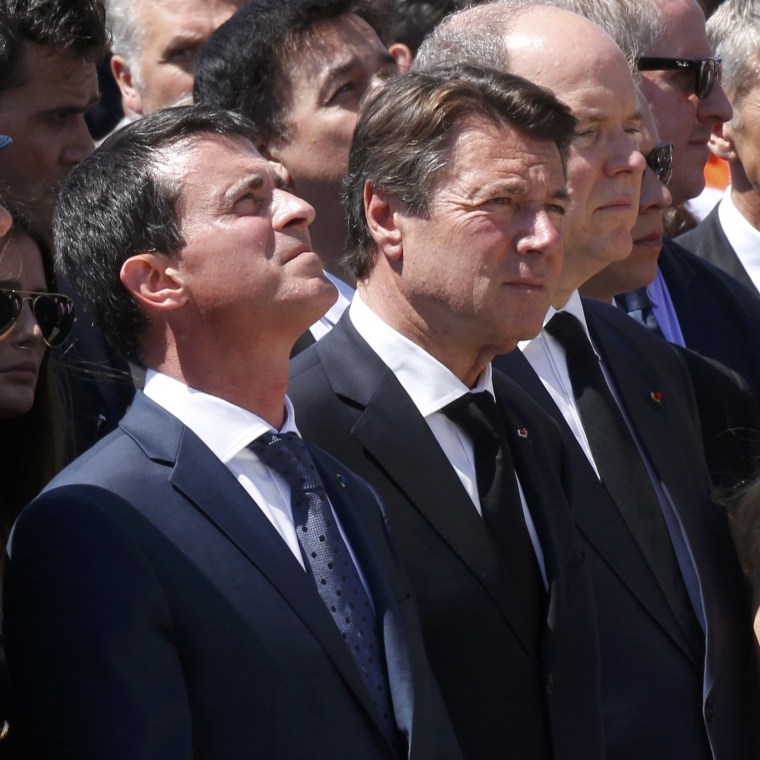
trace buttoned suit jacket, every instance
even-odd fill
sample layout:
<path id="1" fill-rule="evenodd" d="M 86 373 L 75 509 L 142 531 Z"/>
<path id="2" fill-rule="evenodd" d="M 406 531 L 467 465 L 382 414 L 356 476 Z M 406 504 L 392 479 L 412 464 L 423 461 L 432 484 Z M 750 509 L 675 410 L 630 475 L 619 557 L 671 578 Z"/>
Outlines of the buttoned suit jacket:
<path id="1" fill-rule="evenodd" d="M 674 241 L 666 238 L 659 259 L 658 264 L 668 289 L 686 345 L 690 349 L 718 361 L 739 373 L 750 385 L 756 397 L 760 397 L 760 298 L 732 277 L 711 263 L 690 252 Z"/>
<path id="2" fill-rule="evenodd" d="M 623 760 L 669 760 L 680 757 L 726 760 L 755 757 L 753 725 L 755 667 L 751 647 L 747 588 L 738 566 L 723 511 L 711 501 L 697 411 L 688 371 L 681 357 L 664 342 L 616 308 L 594 301 L 583 301 L 588 326 L 620 398 L 657 475 L 673 502 L 699 578 L 707 629 L 704 661 L 689 645 L 622 516 L 599 481 L 561 413 L 527 359 L 518 350 L 493 361 L 557 421 L 573 457 L 574 491 L 569 502 L 589 559 L 596 598 L 602 663 L 602 689 L 608 757 Z"/>
<path id="3" fill-rule="evenodd" d="M 712 210 L 696 227 L 677 237 L 675 241 L 684 248 L 717 267 L 738 281 L 756 295 L 760 296 L 758 291 L 725 234 L 718 213 L 718 204 Z"/>
<path id="4" fill-rule="evenodd" d="M 305 757 L 389 760 L 397 756 L 382 736 L 359 672 L 317 590 L 276 530 L 221 461 L 184 425 L 140 393 L 119 429 L 68 468 L 25 510 L 16 525 L 6 572 L 5 633 L 11 678 L 19 700 L 21 724 L 32 745 L 33 757 L 110 760 L 241 759 L 301 760 Z M 367 485 L 329 455 L 309 447 L 353 552 L 358 559 L 381 626 L 397 723 L 409 737 L 409 759 L 461 758 L 426 661 L 410 587 L 389 544 L 377 500 Z"/>
<path id="5" fill-rule="evenodd" d="M 519 610 L 512 580 L 471 500 L 422 416 L 395 376 L 356 331 L 346 314 L 329 334 L 293 360 L 289 394 L 295 406 L 298 423 L 305 435 L 346 463 L 377 490 L 390 515 L 392 527 L 418 600 L 427 652 L 465 757 L 469 760 L 571 758 L 587 760 L 603 756 L 598 685 L 597 648 L 590 583 L 558 479 L 563 457 L 557 429 L 508 379 L 496 376 L 494 383 L 498 405 L 512 435 L 515 463 L 543 548 L 549 583 L 548 602 L 540 652 L 536 653 Z"/>

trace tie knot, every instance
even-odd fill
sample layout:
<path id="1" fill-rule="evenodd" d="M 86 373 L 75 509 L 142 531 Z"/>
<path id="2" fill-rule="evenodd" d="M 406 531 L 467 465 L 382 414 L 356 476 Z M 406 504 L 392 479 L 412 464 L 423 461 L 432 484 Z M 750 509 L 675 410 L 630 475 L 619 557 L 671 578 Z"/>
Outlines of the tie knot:
<path id="1" fill-rule="evenodd" d="M 639 288 L 614 297 L 615 301 L 627 312 L 649 309 L 652 309 L 652 303 L 645 288 Z"/>
<path id="2" fill-rule="evenodd" d="M 573 315 L 567 312 L 557 312 L 546 325 L 544 329 L 557 340 L 569 356 L 587 360 L 598 365 L 598 359 L 589 339 L 580 321 Z"/>
<path id="3" fill-rule="evenodd" d="M 459 426 L 472 438 L 473 442 L 499 442 L 500 418 L 493 396 L 488 392 L 479 392 L 477 393 L 467 393 L 445 406 L 441 411 L 453 422 Z"/>
<path id="4" fill-rule="evenodd" d="M 306 490 L 322 487 L 316 468 L 311 457 L 302 440 L 295 432 L 281 433 L 266 433 L 252 442 L 249 447 L 259 458 L 262 462 L 285 478 L 291 486 Z"/>

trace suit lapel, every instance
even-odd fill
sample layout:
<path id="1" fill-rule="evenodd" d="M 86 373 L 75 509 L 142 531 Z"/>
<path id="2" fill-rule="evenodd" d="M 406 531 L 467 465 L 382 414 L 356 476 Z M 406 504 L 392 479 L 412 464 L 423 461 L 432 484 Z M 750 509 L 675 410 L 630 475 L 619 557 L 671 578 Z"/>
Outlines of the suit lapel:
<path id="1" fill-rule="evenodd" d="M 697 250 L 700 256 L 721 268 L 755 293 L 759 294 L 756 287 L 726 236 L 720 221 L 718 213 L 717 205 L 703 221 L 703 236 L 699 243 Z"/>
<path id="2" fill-rule="evenodd" d="M 370 591 L 385 649 L 395 717 L 398 728 L 410 738 L 413 734 L 414 700 L 414 687 L 412 657 L 408 647 L 408 637 L 399 608 L 399 601 L 410 597 L 409 586 L 387 548 L 387 539 L 382 528 L 382 517 L 378 502 L 366 504 L 366 500 L 356 487 L 356 476 L 318 449 L 309 447 L 326 488 L 331 502 Z"/>
<path id="3" fill-rule="evenodd" d="M 347 319 L 343 318 L 333 332 L 339 330 L 327 348 L 317 343 L 317 350 L 324 355 L 326 371 L 336 394 L 364 407 L 351 432 L 448 546 L 485 588 L 501 610 L 505 619 L 529 655 L 534 657 L 527 626 L 523 623 L 516 597 L 481 518 L 425 421 L 393 374 L 358 334 Z M 344 356 L 352 356 L 351 366 L 345 365 Z"/>
<path id="4" fill-rule="evenodd" d="M 132 410 L 121 425 L 152 459 L 162 461 L 172 468 L 168 479 L 193 507 L 202 512 L 277 590 L 322 646 L 325 652 L 372 718 L 376 721 L 370 699 L 356 666 L 339 632 L 312 583 L 273 526 L 226 467 L 192 431 L 182 425 L 179 421 L 139 393 Z"/>
<path id="5" fill-rule="evenodd" d="M 680 446 L 678 440 L 672 437 L 672 431 L 681 428 L 670 419 L 669 406 L 677 400 L 669 398 L 668 392 L 663 393 L 664 382 L 654 367 L 650 367 L 640 361 L 636 363 L 636 372 L 630 372 L 631 357 L 642 355 L 619 330 L 604 330 L 604 324 L 587 311 L 589 328 L 593 339 L 615 384 L 652 466 L 661 482 L 677 486 L 682 476 L 678 467 L 674 470 L 673 463 L 679 461 Z M 696 511 L 678 509 L 678 517 L 683 527 L 692 551 L 700 551 L 699 536 L 702 528 L 694 523 Z M 671 634 L 693 659 L 693 652 L 682 634 L 679 625 L 667 627 Z M 677 493 L 670 493 L 676 507 Z M 694 477 L 699 477 L 699 473 L 695 472 Z"/>
<path id="6" fill-rule="evenodd" d="M 559 425 L 570 456 L 571 478 L 577 482 L 571 485 L 572 497 L 570 501 L 573 517 L 578 528 L 603 560 L 646 610 L 685 651 L 690 651 L 670 608 L 652 572 L 649 568 L 617 508 L 599 481 L 557 406 L 526 358 L 517 350 L 494 361 L 496 366 L 521 385 Z"/>

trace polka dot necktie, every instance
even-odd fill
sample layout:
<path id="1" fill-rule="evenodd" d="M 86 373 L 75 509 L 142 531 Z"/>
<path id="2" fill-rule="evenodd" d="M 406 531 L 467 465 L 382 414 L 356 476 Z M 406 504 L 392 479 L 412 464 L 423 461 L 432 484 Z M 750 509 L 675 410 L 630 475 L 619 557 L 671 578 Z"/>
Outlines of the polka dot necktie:
<path id="1" fill-rule="evenodd" d="M 312 459 L 301 438 L 293 432 L 282 434 L 266 433 L 251 444 L 250 448 L 268 467 L 281 475 L 291 487 L 291 504 L 295 528 L 307 570 L 349 649 L 358 667 L 379 716 L 388 739 L 393 746 L 398 746 L 398 733 L 393 711 L 383 646 L 376 618 L 367 593 L 333 516 L 326 492 Z"/>

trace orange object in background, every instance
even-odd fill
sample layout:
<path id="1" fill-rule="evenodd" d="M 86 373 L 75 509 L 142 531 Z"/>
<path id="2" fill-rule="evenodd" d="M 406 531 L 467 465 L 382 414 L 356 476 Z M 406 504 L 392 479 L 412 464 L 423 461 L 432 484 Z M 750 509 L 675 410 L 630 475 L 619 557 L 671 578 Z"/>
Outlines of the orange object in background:
<path id="1" fill-rule="evenodd" d="M 722 159 L 717 157 L 711 153 L 708 161 L 705 167 L 704 173 L 707 187 L 721 190 L 725 190 L 730 183 L 728 162 Z"/>

